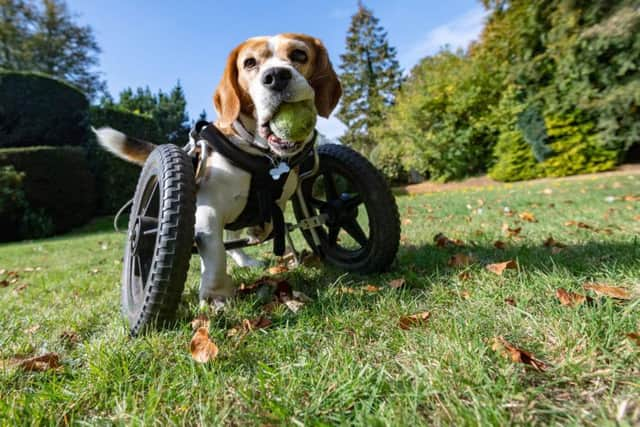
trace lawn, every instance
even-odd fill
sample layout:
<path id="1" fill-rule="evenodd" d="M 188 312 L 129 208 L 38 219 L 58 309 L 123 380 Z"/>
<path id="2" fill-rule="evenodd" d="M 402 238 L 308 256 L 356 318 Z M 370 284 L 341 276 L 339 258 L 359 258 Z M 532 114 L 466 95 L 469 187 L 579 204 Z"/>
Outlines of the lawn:
<path id="1" fill-rule="evenodd" d="M 224 312 L 211 319 L 210 334 L 220 350 L 218 358 L 204 365 L 193 361 L 188 347 L 193 333 L 190 322 L 197 314 L 198 261 L 194 256 L 177 326 L 139 338 L 130 338 L 119 312 L 119 279 L 124 236 L 109 230 L 109 219 L 102 219 L 68 236 L 0 246 L 0 268 L 5 270 L 0 291 L 0 360 L 6 360 L 0 368 L 0 425 L 30 424 L 347 425 L 471 425 L 538 424 L 637 425 L 640 421 L 640 342 L 626 335 L 640 330 L 640 176 L 620 176 L 582 180 L 516 184 L 498 188 L 468 189 L 398 198 L 403 230 L 402 244 L 394 270 L 381 275 L 359 276 L 316 265 L 305 266 L 281 274 L 293 287 L 314 299 L 295 313 L 283 306 L 267 314 L 257 293 L 233 301 Z M 26 372 L 7 362 L 15 356 L 58 352 L 62 367 L 44 372 Z M 583 288 L 584 283 L 598 283 L 625 288 L 632 295 L 626 300 L 603 296 Z M 263 315 L 273 322 L 270 327 L 230 336 L 228 331 L 244 320 Z M 523 354 L 495 346 L 496 336 L 529 352 L 542 363 L 539 369 L 511 358 Z M 591 297 L 580 305 L 562 305 L 556 296 L 557 288 Z M 266 271 L 233 269 L 236 282 L 250 284 Z M 486 269 L 487 264 L 515 260 L 518 266 L 499 275 Z M 428 320 L 400 328 L 400 317 L 429 311 Z M 449 266 L 452 256 L 472 255 L 468 266 Z M 267 245 L 254 252 L 274 265 Z M 440 248 L 433 238 L 441 232 L 451 241 Z M 395 279 L 404 279 L 405 285 L 397 289 L 388 284 Z M 542 243 L 551 235 L 558 245 L 546 246 Z"/>

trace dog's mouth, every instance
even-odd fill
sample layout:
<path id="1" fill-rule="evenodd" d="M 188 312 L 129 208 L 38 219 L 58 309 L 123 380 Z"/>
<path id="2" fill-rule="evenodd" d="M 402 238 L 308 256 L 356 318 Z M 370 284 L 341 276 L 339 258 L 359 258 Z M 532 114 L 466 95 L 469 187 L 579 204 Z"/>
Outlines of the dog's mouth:
<path id="1" fill-rule="evenodd" d="M 270 127 L 270 123 L 266 122 L 259 126 L 258 132 L 261 137 L 266 140 L 273 151 L 281 155 L 291 155 L 298 151 L 304 145 L 304 141 L 288 141 L 280 138 L 274 134 Z"/>

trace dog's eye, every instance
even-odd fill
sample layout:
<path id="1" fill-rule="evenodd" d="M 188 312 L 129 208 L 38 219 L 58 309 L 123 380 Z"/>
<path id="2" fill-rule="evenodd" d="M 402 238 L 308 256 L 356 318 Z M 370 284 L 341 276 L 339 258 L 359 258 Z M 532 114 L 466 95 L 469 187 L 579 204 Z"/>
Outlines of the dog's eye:
<path id="1" fill-rule="evenodd" d="M 298 49 L 294 49 L 290 54 L 289 57 L 293 62 L 306 63 L 308 59 L 307 53 L 302 50 Z"/>
<path id="2" fill-rule="evenodd" d="M 248 58 L 246 59 L 245 59 L 243 64 L 245 69 L 250 69 L 255 67 L 256 66 L 256 62 L 255 58 Z"/>

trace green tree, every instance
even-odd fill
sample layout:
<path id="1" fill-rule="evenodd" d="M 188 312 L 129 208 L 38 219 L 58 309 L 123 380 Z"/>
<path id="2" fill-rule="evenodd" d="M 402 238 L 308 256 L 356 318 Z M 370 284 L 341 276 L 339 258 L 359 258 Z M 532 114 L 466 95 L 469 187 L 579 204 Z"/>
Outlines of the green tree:
<path id="1" fill-rule="evenodd" d="M 340 141 L 368 153 L 376 144 L 369 130 L 383 120 L 385 109 L 394 103 L 396 91 L 399 89 L 402 79 L 401 71 L 396 56 L 396 50 L 389 45 L 386 32 L 372 12 L 360 2 L 357 11 L 352 18 L 346 41 L 346 52 L 341 56 L 340 77 L 343 88 L 342 102 L 337 117 L 349 128 Z"/>
<path id="2" fill-rule="evenodd" d="M 109 96 L 102 97 L 101 106 L 118 109 L 144 115 L 153 119 L 159 131 L 165 138 L 167 142 L 179 144 L 187 141 L 189 129 L 189 118 L 186 112 L 186 100 L 182 86 L 179 81 L 167 94 L 160 89 L 157 94 L 152 93 L 149 87 L 133 89 L 127 88 L 120 93 L 118 103 Z"/>
<path id="3" fill-rule="evenodd" d="M 63 0 L 43 0 L 39 5 L 33 0 L 0 0 L 0 43 L 0 68 L 22 71 L 37 71 L 57 77 L 77 86 L 93 98 L 106 88 L 99 73 L 95 69 L 99 62 L 98 57 L 100 50 L 90 27 L 79 25 Z"/>

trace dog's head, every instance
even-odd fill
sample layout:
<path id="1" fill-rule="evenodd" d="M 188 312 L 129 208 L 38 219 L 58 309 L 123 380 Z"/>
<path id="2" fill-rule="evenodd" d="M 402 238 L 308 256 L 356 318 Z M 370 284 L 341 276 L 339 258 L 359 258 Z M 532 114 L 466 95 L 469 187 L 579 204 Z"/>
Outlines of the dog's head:
<path id="1" fill-rule="evenodd" d="M 281 34 L 276 36 L 251 38 L 238 46 L 229 55 L 223 76 L 214 96 L 214 104 L 218 114 L 218 126 L 223 129 L 231 127 L 233 123 L 244 115 L 255 119 L 255 132 L 268 142 L 269 149 L 280 157 L 287 157 L 299 152 L 303 144 L 309 140 L 311 135 L 304 141 L 280 141 L 270 135 L 269 122 L 282 102 L 294 102 L 313 99 L 318 113 L 321 117 L 328 117 L 335 107 L 342 93 L 340 84 L 328 56 L 326 49 L 318 39 L 303 34 Z"/>

